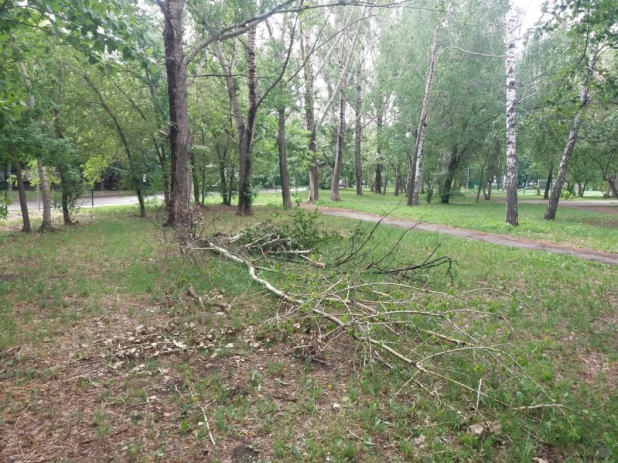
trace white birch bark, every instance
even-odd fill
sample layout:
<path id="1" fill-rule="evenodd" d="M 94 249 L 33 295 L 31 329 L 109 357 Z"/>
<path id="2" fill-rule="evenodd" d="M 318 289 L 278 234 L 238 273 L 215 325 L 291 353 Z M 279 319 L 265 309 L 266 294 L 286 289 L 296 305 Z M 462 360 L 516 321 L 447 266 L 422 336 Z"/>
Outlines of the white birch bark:
<path id="1" fill-rule="evenodd" d="M 414 187 L 412 193 L 412 205 L 419 205 L 419 195 L 422 183 L 422 164 L 424 141 L 427 124 L 426 124 L 429 111 L 429 104 L 432 87 L 435 74 L 435 68 L 437 59 L 438 45 L 438 36 L 440 24 L 434 30 L 432 47 L 423 102 L 415 146 L 414 158 L 416 159 L 415 164 L 415 170 Z"/>
<path id="2" fill-rule="evenodd" d="M 507 41 L 506 64 L 506 145 L 507 171 L 505 188 L 506 192 L 506 222 L 514 226 L 518 226 L 518 201 L 517 197 L 518 183 L 518 161 L 516 147 L 516 48 L 518 17 L 514 0 L 509 0 L 509 8 L 507 16 Z"/>

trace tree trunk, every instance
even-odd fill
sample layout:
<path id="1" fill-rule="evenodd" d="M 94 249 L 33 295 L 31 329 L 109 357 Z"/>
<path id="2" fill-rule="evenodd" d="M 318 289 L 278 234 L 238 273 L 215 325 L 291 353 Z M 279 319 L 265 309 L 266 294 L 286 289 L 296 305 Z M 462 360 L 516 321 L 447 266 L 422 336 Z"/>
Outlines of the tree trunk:
<path id="1" fill-rule="evenodd" d="M 222 201 L 224 205 L 231 205 L 231 196 L 228 195 L 228 187 L 226 173 L 226 155 L 227 149 L 222 156 L 218 151 L 219 162 L 220 188 L 220 193 L 222 197 Z"/>
<path id="2" fill-rule="evenodd" d="M 547 220 L 554 220 L 555 218 L 559 201 L 571 158 L 577 139 L 578 134 L 582 121 L 582 114 L 586 109 L 590 102 L 589 93 L 589 83 L 593 76 L 595 66 L 598 55 L 598 45 L 591 52 L 590 60 L 587 63 L 587 71 L 586 80 L 580 92 L 580 105 L 576 112 L 571 130 L 566 144 L 563 153 L 558 173 L 550 199 L 544 217 Z"/>
<path id="3" fill-rule="evenodd" d="M 549 197 L 549 194 L 551 187 L 553 171 L 553 164 L 552 166 L 551 164 L 550 169 L 548 176 L 547 183 L 544 191 L 544 195 L 543 199 L 548 201 Z"/>
<path id="4" fill-rule="evenodd" d="M 451 155 L 447 169 L 447 173 L 442 190 L 441 197 L 441 203 L 446 204 L 450 204 L 450 197 L 454 179 L 456 170 L 457 170 L 461 153 L 458 154 L 458 148 L 455 146 L 452 151 Z"/>
<path id="5" fill-rule="evenodd" d="M 506 190 L 506 222 L 514 226 L 518 226 L 518 161 L 516 149 L 516 55 L 517 25 L 518 19 L 516 10 L 514 0 L 509 0 L 509 8 L 507 20 L 507 39 L 506 70 L 507 74 L 506 81 L 506 143 L 507 175 L 505 188 Z"/>
<path id="6" fill-rule="evenodd" d="M 319 199 L 319 176 L 317 154 L 317 136 L 315 124 L 314 102 L 313 95 L 314 77 L 313 72 L 310 41 L 310 32 L 306 31 L 304 37 L 304 55 L 305 62 L 304 69 L 305 91 L 304 97 L 306 130 L 310 133 L 309 150 L 312 154 L 311 163 L 309 169 L 309 193 L 308 202 L 314 202 Z"/>
<path id="7" fill-rule="evenodd" d="M 388 164 L 387 162 L 384 166 L 384 170 L 383 171 L 384 173 L 383 178 L 383 182 L 382 195 L 385 195 L 386 193 L 388 182 Z"/>
<path id="8" fill-rule="evenodd" d="M 244 133 L 240 141 L 240 146 L 239 191 L 237 215 L 253 215 L 252 206 L 253 199 L 252 186 L 253 162 L 252 155 L 252 147 L 255 123 L 257 116 L 257 90 L 258 84 L 256 62 L 256 28 L 254 27 L 247 32 L 247 61 L 249 104 L 247 122 Z"/>
<path id="9" fill-rule="evenodd" d="M 74 184 L 67 177 L 64 166 L 59 166 L 62 193 L 61 202 L 64 225 L 69 226 L 74 224 L 70 217 L 69 206 L 69 191 Z M 54 126 L 58 139 L 64 139 L 60 118 L 60 111 L 56 109 L 53 111 L 54 117 Z"/>
<path id="10" fill-rule="evenodd" d="M 12 184 L 10 181 L 11 176 L 12 176 L 11 170 L 11 166 L 10 164 L 6 166 L 7 182 L 7 190 L 8 192 L 12 192 Z"/>
<path id="11" fill-rule="evenodd" d="M 277 139 L 279 158 L 279 167 L 281 183 L 282 197 L 283 208 L 291 208 L 292 204 L 290 190 L 290 186 L 289 175 L 287 165 L 286 140 L 285 112 L 285 108 L 278 108 L 278 135 Z"/>
<path id="12" fill-rule="evenodd" d="M 227 194 L 228 200 L 228 205 L 231 205 L 232 197 L 233 199 L 234 185 L 235 167 L 236 166 L 232 165 L 228 179 L 228 196 Z"/>
<path id="13" fill-rule="evenodd" d="M 206 187 L 206 166 L 202 166 L 202 174 L 201 193 L 201 201 L 202 205 L 205 205 Z"/>
<path id="14" fill-rule="evenodd" d="M 383 164 L 379 162 L 376 166 L 375 174 L 374 191 L 377 194 L 382 194 L 382 178 Z M 378 154 L 380 157 L 381 153 L 381 148 L 378 148 Z"/>
<path id="15" fill-rule="evenodd" d="M 43 230 L 49 230 L 53 229 L 51 214 L 51 196 L 46 169 L 40 157 L 36 157 L 37 168 L 39 175 L 39 183 L 42 196 L 43 208 L 43 214 L 42 223 L 40 229 Z M 31 84 L 26 68 L 23 62 L 19 62 L 19 68 L 25 83 L 28 95 L 27 106 L 30 111 L 34 111 L 35 102 Z"/>
<path id="16" fill-rule="evenodd" d="M 488 154 L 482 166 L 482 167 L 479 179 L 479 184 L 477 194 L 476 203 L 478 204 L 479 202 L 481 190 L 483 190 L 484 195 L 484 199 L 487 200 L 487 195 L 485 194 L 485 190 L 483 187 L 483 178 L 484 170 L 488 161 L 490 154 Z"/>
<path id="17" fill-rule="evenodd" d="M 383 117 L 380 112 L 377 117 L 377 155 L 378 161 L 376 166 L 375 175 L 374 192 L 377 194 L 382 194 L 382 174 L 383 168 L 382 159 L 382 139 L 381 141 L 383 126 Z"/>
<path id="18" fill-rule="evenodd" d="M 401 186 L 401 184 L 400 163 L 398 161 L 395 165 L 395 186 L 394 197 L 398 197 L 400 192 Z"/>
<path id="19" fill-rule="evenodd" d="M 579 110 L 574 119 L 573 125 L 566 145 L 564 149 L 558 173 L 551 196 L 550 195 L 549 203 L 544 216 L 545 220 L 554 220 L 556 215 L 557 209 L 563 186 L 566 180 L 566 175 L 573 150 L 575 146 L 579 129 L 581 125 L 581 120 Z"/>
<path id="20" fill-rule="evenodd" d="M 612 192 L 614 198 L 618 198 L 618 173 L 616 174 L 615 174 L 613 179 L 610 178 L 607 182 L 608 185 Z"/>
<path id="21" fill-rule="evenodd" d="M 423 102 L 415 146 L 415 150 L 413 158 L 413 162 L 415 167 L 413 187 L 411 193 L 412 199 L 408 201 L 408 205 L 419 205 L 419 194 L 422 183 L 422 164 L 424 143 L 429 107 L 430 96 L 434 78 L 438 47 L 438 35 L 440 24 L 434 30 L 432 48 Z"/>
<path id="22" fill-rule="evenodd" d="M 62 211 L 64 224 L 66 226 L 74 225 L 74 223 L 70 218 L 68 189 L 70 188 L 71 184 L 66 177 L 65 173 L 63 168 L 60 168 L 61 187 L 62 191 L 61 204 Z"/>
<path id="23" fill-rule="evenodd" d="M 355 127 L 355 169 L 356 191 L 357 195 L 363 195 L 362 186 L 362 173 L 361 152 L 362 130 L 361 112 L 362 108 L 362 62 L 359 62 L 357 69 L 356 82 L 356 106 L 355 110 L 356 114 Z"/>
<path id="24" fill-rule="evenodd" d="M 143 195 L 143 191 L 141 187 L 137 187 L 139 188 L 136 188 L 136 194 L 138 199 L 138 203 L 140 212 L 140 217 L 146 217 L 144 199 Z"/>
<path id="25" fill-rule="evenodd" d="M 339 69 L 340 77 L 343 81 L 340 87 L 339 94 L 339 120 L 337 132 L 337 137 L 335 161 L 331 179 L 331 188 L 330 199 L 333 201 L 340 201 L 339 182 L 343 160 L 343 156 L 346 126 L 345 115 L 345 93 L 346 87 L 344 71 L 344 53 L 342 48 L 339 61 Z"/>
<path id="26" fill-rule="evenodd" d="M 70 199 L 69 194 L 71 190 L 75 185 L 75 182 L 71 181 L 67 176 L 67 167 L 64 165 L 59 165 L 58 168 L 60 174 L 61 186 L 61 206 L 63 217 L 64 226 L 70 226 L 74 224 L 70 217 L 69 204 Z M 58 139 L 64 139 L 64 136 L 61 123 L 61 114 L 59 109 L 55 108 L 53 111 L 54 119 L 54 128 Z M 59 70 L 58 81 L 58 92 L 56 104 L 59 108 L 62 103 L 62 86 L 63 82 L 61 69 Z"/>
<path id="27" fill-rule="evenodd" d="M 31 226 L 30 222 L 25 188 L 23 180 L 23 175 L 20 161 L 17 158 L 14 145 L 9 145 L 9 151 L 11 155 L 14 160 L 15 171 L 17 183 L 18 193 L 19 197 L 23 223 L 22 231 L 27 233 L 31 232 Z"/>
<path id="28" fill-rule="evenodd" d="M 408 170 L 407 183 L 404 188 L 405 188 L 405 192 L 407 197 L 407 205 L 411 206 L 413 198 L 412 191 L 413 193 L 416 171 L 416 165 L 414 155 L 408 155 Z"/>
<path id="29" fill-rule="evenodd" d="M 199 182 L 195 160 L 195 155 L 193 152 L 191 155 L 191 170 L 193 189 L 193 197 L 195 206 L 200 204 L 200 193 Z"/>
<path id="30" fill-rule="evenodd" d="M 170 204 L 167 224 L 187 229 L 191 228 L 190 199 L 190 181 L 189 148 L 190 142 L 188 116 L 188 100 L 186 67 L 184 62 L 185 56 L 183 49 L 183 30 L 182 17 L 185 4 L 185 0 L 166 0 L 161 6 L 164 18 L 164 26 L 163 37 L 165 49 L 165 63 L 166 69 L 170 119 L 169 132 L 171 175 Z"/>
<path id="31" fill-rule="evenodd" d="M 53 229 L 51 214 L 51 197 L 47 173 L 46 169 L 40 157 L 37 157 L 37 167 L 39 175 L 40 187 L 43 205 L 43 216 L 40 230 L 49 230 Z"/>

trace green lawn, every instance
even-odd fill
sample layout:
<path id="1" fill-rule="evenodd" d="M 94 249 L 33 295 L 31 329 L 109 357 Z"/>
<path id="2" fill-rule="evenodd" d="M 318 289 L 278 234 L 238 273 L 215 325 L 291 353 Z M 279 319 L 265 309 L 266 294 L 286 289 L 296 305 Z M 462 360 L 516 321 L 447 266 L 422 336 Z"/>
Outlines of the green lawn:
<path id="1" fill-rule="evenodd" d="M 513 378 L 495 386 L 500 399 L 513 404 L 505 407 L 482 397 L 477 410 L 476 396 L 418 375 L 416 379 L 439 392 L 439 400 L 408 381 L 413 370 L 401 366 L 389 371 L 378 361 L 363 366 L 363 353 L 344 335 L 328 345 L 319 362 L 298 348 L 315 340 L 315 331 L 305 332 L 304 324 L 264 324 L 285 307 L 249 279 L 246 269 L 208 253 L 198 264 L 183 258 L 156 222 L 154 208 L 147 219 L 136 218 L 134 207 L 90 209 L 80 214 L 80 225 L 45 235 L 0 231 L 0 391 L 0 461 L 26 457 L 56 461 L 232 461 L 241 450 L 259 452 L 260 461 L 356 461 L 523 462 L 555 451 L 568 462 L 617 460 L 618 396 L 618 291 L 615 281 L 615 268 L 560 255 L 514 249 L 424 232 L 408 232 L 396 252 L 401 261 L 422 262 L 440 244 L 435 257 L 448 256 L 456 262 L 451 279 L 442 267 L 420 274 L 414 284 L 424 288 L 409 305 L 418 308 L 483 310 L 505 317 L 513 329 L 508 336 L 509 350 L 537 386 L 522 386 Z M 301 293 L 332 277 L 327 271 L 283 264 L 262 269 L 258 274 L 286 290 Z M 291 211 L 258 206 L 254 218 L 237 218 L 233 210 L 205 209 L 208 232 L 232 229 L 265 220 L 289 223 Z M 465 384 L 490 386 L 495 372 L 486 369 L 479 357 L 459 358 L 451 367 Z M 379 259 L 399 240 L 402 230 L 384 227 L 376 230 L 367 260 Z M 321 226 L 351 239 L 358 231 L 356 221 L 321 216 Z M 566 407 L 515 411 L 517 404 L 528 405 L 540 388 Z M 146 345 L 173 341 L 192 347 L 189 351 L 155 356 Z M 505 335 L 499 318 L 472 328 L 482 339 Z M 350 240 L 328 240 L 319 247 L 326 259 L 339 254 Z M 419 211 L 475 208 L 466 203 L 445 207 L 431 205 Z M 437 348 L 431 342 L 413 347 L 420 356 Z M 203 306 L 186 294 L 190 285 L 206 301 Z M 217 446 L 212 446 L 205 424 L 205 414 Z M 401 347 L 415 338 L 404 338 L 390 340 Z M 345 206 L 355 203 L 351 194 L 345 193 Z M 37 438 L 44 429 L 55 439 Z M 274 203 L 277 195 L 257 199 Z M 488 214 L 492 206 L 478 206 Z"/>
<path id="2" fill-rule="evenodd" d="M 322 206 L 343 208 L 375 214 L 388 214 L 393 217 L 406 218 L 431 223 L 520 237 L 530 239 L 566 244 L 587 249 L 618 253 L 618 215 L 593 212 L 565 207 L 559 208 L 556 221 L 547 221 L 543 219 L 545 205 L 519 204 L 519 227 L 513 227 L 505 223 L 505 203 L 480 200 L 478 205 L 473 197 L 456 197 L 451 204 L 444 205 L 435 199 L 429 204 L 423 199 L 419 207 L 407 207 L 405 196 L 395 197 L 390 193 L 384 196 L 367 192 L 361 197 L 357 196 L 352 189 L 343 189 L 341 193 L 342 202 L 333 202 L 328 199 L 329 195 L 328 191 L 320 192 L 321 198 L 317 205 Z M 258 201 L 275 201 L 275 199 L 258 197 Z"/>

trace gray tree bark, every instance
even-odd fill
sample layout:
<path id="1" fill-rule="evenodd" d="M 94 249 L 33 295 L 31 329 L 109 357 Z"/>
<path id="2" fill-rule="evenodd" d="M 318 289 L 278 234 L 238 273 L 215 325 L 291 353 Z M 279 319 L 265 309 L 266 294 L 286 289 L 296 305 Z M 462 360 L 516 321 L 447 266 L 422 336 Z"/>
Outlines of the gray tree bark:
<path id="1" fill-rule="evenodd" d="M 374 193 L 378 194 L 382 194 L 382 183 L 383 185 L 382 176 L 383 169 L 382 156 L 382 139 L 381 141 L 383 126 L 383 117 L 381 111 L 377 117 L 376 126 L 377 124 L 377 163 L 375 171 L 375 180 L 373 190 Z M 383 110 L 380 107 L 379 111 Z"/>
<path id="2" fill-rule="evenodd" d="M 37 164 L 37 168 L 39 175 L 39 181 L 43 205 L 43 214 L 42 223 L 40 229 L 43 230 L 53 229 L 53 226 L 51 216 L 51 197 L 46 168 L 43 164 L 41 157 L 40 156 L 36 158 Z M 31 84 L 28 75 L 27 70 L 23 62 L 19 62 L 19 68 L 23 78 L 28 93 L 27 106 L 30 111 L 34 110 L 35 102 Z"/>
<path id="3" fill-rule="evenodd" d="M 10 144 L 9 147 L 9 153 L 14 160 L 14 164 L 15 168 L 18 192 L 20 202 L 20 206 L 22 214 L 22 219 L 23 223 L 21 231 L 27 233 L 31 232 L 31 226 L 29 218 L 29 214 L 25 189 L 21 164 L 16 154 L 14 145 Z"/>
<path id="4" fill-rule="evenodd" d="M 358 63 L 356 77 L 356 106 L 355 110 L 356 114 L 355 127 L 355 169 L 356 191 L 357 195 L 363 195 L 362 186 L 362 173 L 361 152 L 362 130 L 361 112 L 362 108 L 362 62 Z"/>
<path id="5" fill-rule="evenodd" d="M 167 0 L 160 3 L 164 19 L 164 28 L 163 35 L 165 50 L 165 66 L 166 66 L 170 121 L 169 126 L 170 160 L 171 169 L 170 201 L 167 224 L 187 229 L 191 227 L 190 198 L 190 162 L 189 149 L 190 143 L 188 110 L 187 72 L 183 47 L 183 12 L 185 5 L 185 0 Z"/>
<path id="6" fill-rule="evenodd" d="M 311 163 L 309 169 L 309 194 L 308 201 L 313 202 L 319 200 L 319 175 L 317 153 L 317 137 L 315 119 L 314 98 L 313 100 L 314 85 L 313 62 L 311 55 L 312 49 L 310 42 L 310 31 L 305 31 L 303 48 L 305 62 L 304 69 L 305 91 L 304 95 L 305 115 L 306 130 L 310 133 L 310 137 L 308 149 L 312 154 Z"/>
<path id="7" fill-rule="evenodd" d="M 346 104 L 345 100 L 346 80 L 344 65 L 344 53 L 342 48 L 340 55 L 339 62 L 339 69 L 341 84 L 339 88 L 339 117 L 337 133 L 336 154 L 331 179 L 331 186 L 330 199 L 333 201 L 340 201 L 339 182 L 343 160 L 346 125 L 345 114 Z"/>
<path id="8" fill-rule="evenodd" d="M 279 159 L 279 167 L 281 183 L 282 196 L 282 200 L 284 208 L 291 208 L 292 204 L 290 190 L 290 186 L 289 175 L 287 165 L 286 138 L 285 113 L 285 108 L 278 108 L 278 135 L 277 139 Z"/>
<path id="9" fill-rule="evenodd" d="M 415 164 L 414 181 L 413 188 L 411 192 L 412 196 L 412 205 L 419 205 L 419 194 L 422 183 L 422 166 L 424 142 L 427 124 L 426 123 L 429 111 L 429 102 L 434 79 L 438 48 L 438 36 L 440 25 L 437 25 L 434 30 L 432 46 L 424 96 L 417 134 L 413 163 Z"/>
<path id="10" fill-rule="evenodd" d="M 598 46 L 591 53 L 590 59 L 587 63 L 587 72 L 585 81 L 580 92 L 580 105 L 576 112 L 568 139 L 564 149 L 559 169 L 544 217 L 547 220 L 554 220 L 555 218 L 563 186 L 566 180 L 566 176 L 573 151 L 576 144 L 577 138 L 582 122 L 582 118 L 583 114 L 590 102 L 590 80 L 592 79 L 598 53 Z"/>

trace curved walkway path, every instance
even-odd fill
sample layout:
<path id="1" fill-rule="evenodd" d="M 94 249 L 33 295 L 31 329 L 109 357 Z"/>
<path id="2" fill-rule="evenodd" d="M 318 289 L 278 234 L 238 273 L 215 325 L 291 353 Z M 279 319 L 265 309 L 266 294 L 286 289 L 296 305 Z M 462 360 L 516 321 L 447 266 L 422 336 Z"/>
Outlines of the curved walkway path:
<path id="1" fill-rule="evenodd" d="M 444 234 L 470 240 L 477 241 L 529 250 L 534 250 L 573 256 L 587 260 L 612 265 L 618 265 L 618 255 L 598 251 L 586 250 L 550 243 L 542 242 L 466 229 L 454 228 L 448 226 L 418 222 L 406 219 L 387 217 L 382 220 L 385 225 L 406 228 L 412 228 L 424 231 Z M 326 215 L 359 220 L 376 223 L 382 218 L 381 216 L 344 209 L 319 207 L 318 212 Z"/>

